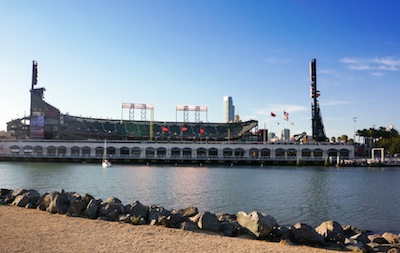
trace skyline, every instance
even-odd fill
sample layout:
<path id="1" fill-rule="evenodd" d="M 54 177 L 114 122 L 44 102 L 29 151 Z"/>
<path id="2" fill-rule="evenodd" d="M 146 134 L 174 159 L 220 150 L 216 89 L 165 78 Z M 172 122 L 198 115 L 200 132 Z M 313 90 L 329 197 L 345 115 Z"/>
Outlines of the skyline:
<path id="1" fill-rule="evenodd" d="M 121 103 L 136 103 L 155 104 L 154 117 L 156 121 L 176 121 L 175 105 L 207 105 L 209 122 L 223 122 L 223 97 L 231 96 L 242 120 L 259 120 L 259 128 L 265 127 L 278 135 L 283 128 L 289 128 L 292 134 L 306 133 L 311 136 L 311 109 L 309 63 L 313 58 L 317 58 L 317 85 L 321 95 L 319 99 L 322 117 L 328 138 L 346 135 L 353 139 L 354 130 L 391 125 L 400 130 L 398 83 L 400 76 L 400 32 L 397 28 L 400 23 L 400 1 L 251 1 L 120 1 L 113 3 L 106 1 L 67 2 L 37 1 L 0 2 L 0 53 L 0 85 L 3 95 L 0 101 L 0 130 L 6 130 L 6 122 L 29 113 L 32 61 L 36 60 L 39 65 L 38 87 L 46 87 L 45 101 L 55 106 L 63 113 L 87 117 L 121 119 Z M 289 121 L 284 121 L 284 112 L 289 113 Z M 194 115 L 189 116 L 190 121 L 194 123 Z M 182 121 L 182 115 L 178 113 L 178 121 Z"/>

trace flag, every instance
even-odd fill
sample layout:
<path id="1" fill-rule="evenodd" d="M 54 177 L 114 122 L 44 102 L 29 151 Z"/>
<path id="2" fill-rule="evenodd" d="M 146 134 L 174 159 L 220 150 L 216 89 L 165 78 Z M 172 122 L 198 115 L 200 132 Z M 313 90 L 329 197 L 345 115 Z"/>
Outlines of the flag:
<path id="1" fill-rule="evenodd" d="M 275 115 L 272 111 L 271 114 L 271 116 L 274 117 L 276 117 L 276 113 Z"/>
<path id="2" fill-rule="evenodd" d="M 200 134 L 204 134 L 205 132 L 204 128 L 201 127 L 200 130 Z"/>
<path id="3" fill-rule="evenodd" d="M 187 128 L 184 124 L 182 127 L 182 132 L 188 131 L 187 130 Z"/>
<path id="4" fill-rule="evenodd" d="M 166 126 L 162 126 L 162 132 L 168 132 L 169 130 Z"/>
<path id="5" fill-rule="evenodd" d="M 284 120 L 288 121 L 289 119 L 289 112 L 288 114 L 285 110 L 284 113 Z"/>

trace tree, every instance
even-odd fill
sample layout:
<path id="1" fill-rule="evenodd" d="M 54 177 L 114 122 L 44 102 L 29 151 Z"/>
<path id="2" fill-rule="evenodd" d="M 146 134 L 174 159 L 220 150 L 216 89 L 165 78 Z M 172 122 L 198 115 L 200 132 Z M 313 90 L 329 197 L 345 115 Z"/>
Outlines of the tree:
<path id="1" fill-rule="evenodd" d="M 344 142 L 348 142 L 348 136 L 344 134 L 341 136 L 341 140 Z"/>

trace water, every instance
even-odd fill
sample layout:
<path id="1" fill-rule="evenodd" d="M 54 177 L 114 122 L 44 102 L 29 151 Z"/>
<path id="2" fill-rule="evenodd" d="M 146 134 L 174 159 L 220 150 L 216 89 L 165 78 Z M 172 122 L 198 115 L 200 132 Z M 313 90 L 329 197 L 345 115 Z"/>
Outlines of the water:
<path id="1" fill-rule="evenodd" d="M 0 164 L 0 188 L 20 188 L 35 189 L 42 193 L 64 189 L 82 194 L 89 193 L 95 197 L 104 199 L 113 196 L 117 197 L 125 204 L 131 203 L 137 200 L 146 205 L 154 204 L 163 206 L 168 209 L 178 209 L 193 205 L 198 207 L 200 211 L 235 213 L 239 211 L 253 211 L 266 212 L 276 218 L 279 224 L 293 224 L 301 222 L 314 226 L 328 220 L 335 220 L 342 224 L 351 224 L 362 229 L 369 229 L 377 232 L 386 231 L 400 232 L 400 167 L 372 168 L 344 168 L 340 169 L 320 167 L 253 167 L 245 166 L 227 167 L 151 166 L 129 165 L 115 165 L 111 168 L 103 169 L 100 164 L 23 163 L 4 163 Z"/>

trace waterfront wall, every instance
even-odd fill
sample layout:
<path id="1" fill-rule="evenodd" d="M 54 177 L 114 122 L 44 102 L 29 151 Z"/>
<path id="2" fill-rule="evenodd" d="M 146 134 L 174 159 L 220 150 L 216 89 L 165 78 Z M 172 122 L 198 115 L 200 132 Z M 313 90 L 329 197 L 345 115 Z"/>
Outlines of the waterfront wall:
<path id="1" fill-rule="evenodd" d="M 292 142 L 280 143 L 233 142 L 133 142 L 113 141 L 107 143 L 107 157 L 115 162 L 158 162 L 162 161 L 171 162 L 202 162 L 206 163 L 210 162 L 231 163 L 239 162 L 250 163 L 287 162 L 291 163 L 302 162 L 313 162 L 322 163 L 328 160 L 336 162 L 337 158 L 350 160 L 354 160 L 354 146 L 350 144 L 314 143 L 296 143 Z M 100 141 L 76 141 L 18 140 L 0 142 L 0 159 L 15 159 L 19 158 L 24 159 L 68 159 L 80 161 L 97 161 L 103 157 L 104 149 L 104 142 Z"/>

